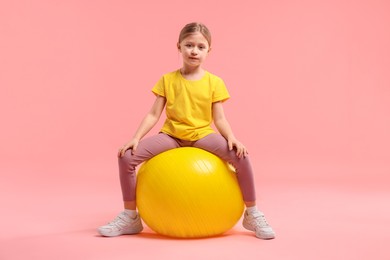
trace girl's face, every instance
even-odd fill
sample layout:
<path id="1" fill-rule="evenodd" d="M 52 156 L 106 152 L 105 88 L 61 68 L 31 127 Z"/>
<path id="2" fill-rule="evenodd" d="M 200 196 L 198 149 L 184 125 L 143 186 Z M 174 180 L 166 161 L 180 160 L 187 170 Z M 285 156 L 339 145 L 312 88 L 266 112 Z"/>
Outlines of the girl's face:
<path id="1" fill-rule="evenodd" d="M 207 40 L 200 32 L 196 32 L 191 34 L 182 40 L 178 45 L 179 51 L 181 52 L 183 59 L 183 65 L 191 67 L 199 67 L 203 63 L 207 56 L 210 50 L 211 50 Z"/>

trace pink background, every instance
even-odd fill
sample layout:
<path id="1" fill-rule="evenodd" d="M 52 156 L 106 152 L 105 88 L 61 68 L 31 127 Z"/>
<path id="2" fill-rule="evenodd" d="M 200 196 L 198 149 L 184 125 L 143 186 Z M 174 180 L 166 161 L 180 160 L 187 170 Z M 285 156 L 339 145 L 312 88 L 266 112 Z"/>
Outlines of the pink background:
<path id="1" fill-rule="evenodd" d="M 0 151 L 0 196 L 1 210 L 0 259 L 79 259 L 126 259 L 132 256 L 166 259 L 208 259 L 215 257 L 230 259 L 245 256 L 267 259 L 390 259 L 386 245 L 390 240 L 389 178 L 390 170 L 390 2 L 383 0 L 349 0 L 235 1 L 125 1 L 75 1 L 0 1 L 0 106 L 1 120 Z M 224 236 L 198 240 L 174 240 L 160 237 L 147 228 L 141 235 L 106 239 L 97 236 L 96 227 L 107 222 L 122 208 L 115 155 L 118 147 L 130 138 L 154 99 L 150 90 L 160 76 L 181 66 L 181 60 L 176 48 L 178 34 L 183 25 L 193 20 L 207 24 L 213 35 L 213 49 L 204 67 L 225 80 L 232 97 L 225 105 L 225 111 L 236 135 L 249 149 L 256 172 L 259 204 L 276 230 L 278 238 L 272 241 L 257 240 L 239 224 Z M 151 133 L 158 131 L 160 124 Z"/>

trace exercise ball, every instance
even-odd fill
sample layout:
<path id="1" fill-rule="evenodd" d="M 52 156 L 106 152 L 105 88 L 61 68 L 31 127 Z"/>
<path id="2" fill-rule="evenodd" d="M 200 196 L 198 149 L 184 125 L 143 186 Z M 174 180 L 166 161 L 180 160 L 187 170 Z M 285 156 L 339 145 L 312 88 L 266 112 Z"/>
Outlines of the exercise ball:
<path id="1" fill-rule="evenodd" d="M 183 238 L 199 238 L 220 235 L 233 227 L 241 217 L 244 209 L 244 204 L 234 169 L 228 164 L 215 155 L 199 148 L 183 147 L 166 151 L 150 159 L 142 164 L 138 172 L 137 181 L 136 200 L 139 213 L 146 225 L 159 234 L 172 237 Z"/>

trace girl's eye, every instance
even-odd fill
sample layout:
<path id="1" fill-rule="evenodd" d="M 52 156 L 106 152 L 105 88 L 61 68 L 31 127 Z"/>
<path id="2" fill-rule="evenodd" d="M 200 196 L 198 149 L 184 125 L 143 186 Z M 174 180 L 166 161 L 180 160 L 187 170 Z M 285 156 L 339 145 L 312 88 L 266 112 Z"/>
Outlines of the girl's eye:
<path id="1" fill-rule="evenodd" d="M 184 46 L 188 47 L 192 47 L 192 45 L 190 44 L 188 44 Z"/>

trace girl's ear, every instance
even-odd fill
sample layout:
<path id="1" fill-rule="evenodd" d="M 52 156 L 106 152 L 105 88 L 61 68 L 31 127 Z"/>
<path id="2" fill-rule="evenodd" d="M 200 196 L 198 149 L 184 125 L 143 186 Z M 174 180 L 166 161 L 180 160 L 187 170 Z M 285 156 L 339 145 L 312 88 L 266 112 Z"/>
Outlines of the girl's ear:
<path id="1" fill-rule="evenodd" d="M 177 43 L 177 47 L 179 51 L 181 50 L 180 43 Z"/>
<path id="2" fill-rule="evenodd" d="M 209 47 L 208 52 L 209 53 L 212 49 L 213 48 Z"/>

